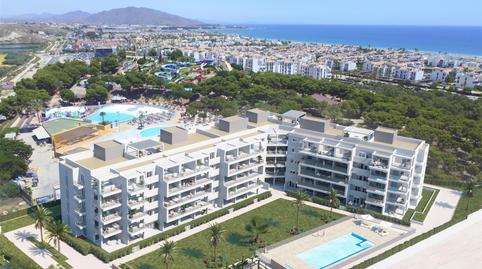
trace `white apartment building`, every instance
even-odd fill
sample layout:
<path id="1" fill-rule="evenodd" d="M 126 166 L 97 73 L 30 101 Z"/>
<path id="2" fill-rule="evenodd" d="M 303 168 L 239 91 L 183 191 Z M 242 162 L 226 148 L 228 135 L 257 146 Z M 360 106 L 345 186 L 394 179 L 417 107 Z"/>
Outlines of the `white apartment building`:
<path id="1" fill-rule="evenodd" d="M 475 75 L 468 73 L 457 73 L 455 79 L 456 86 L 459 88 L 473 88 L 475 85 Z"/>
<path id="2" fill-rule="evenodd" d="M 82 236 L 104 248 L 121 247 L 164 230 L 181 224 L 269 189 L 269 184 L 277 188 L 292 190 L 301 189 L 313 195 L 326 195 L 332 186 L 344 203 L 402 217 L 408 208 L 414 208 L 421 197 L 426 163 L 429 145 L 420 140 L 399 136 L 395 130 L 380 128 L 373 130 L 336 125 L 322 119 L 312 118 L 299 111 L 290 111 L 282 115 L 275 115 L 256 109 L 246 112 L 246 118 L 235 116 L 220 120 L 216 127 L 208 129 L 198 129 L 192 132 L 179 127 L 170 127 L 161 130 L 160 141 L 150 139 L 131 142 L 108 141 L 95 144 L 92 149 L 61 157 L 59 164 L 62 220 L 76 236 Z"/>
<path id="3" fill-rule="evenodd" d="M 424 74 L 423 70 L 408 68 L 396 68 L 394 74 L 394 78 L 403 80 L 418 81 L 423 79 Z"/>
<path id="4" fill-rule="evenodd" d="M 300 64 L 300 69 L 298 73 L 303 76 L 309 76 L 313 78 L 318 80 L 322 79 L 331 78 L 331 68 L 328 67 L 324 65 L 314 64 Z"/>
<path id="5" fill-rule="evenodd" d="M 342 71 L 346 72 L 356 70 L 357 68 L 356 62 L 350 61 L 341 61 L 339 67 L 340 71 Z"/>
<path id="6" fill-rule="evenodd" d="M 446 77 L 447 77 L 448 73 L 441 69 L 436 69 L 431 71 L 430 80 L 433 81 L 445 81 Z"/>

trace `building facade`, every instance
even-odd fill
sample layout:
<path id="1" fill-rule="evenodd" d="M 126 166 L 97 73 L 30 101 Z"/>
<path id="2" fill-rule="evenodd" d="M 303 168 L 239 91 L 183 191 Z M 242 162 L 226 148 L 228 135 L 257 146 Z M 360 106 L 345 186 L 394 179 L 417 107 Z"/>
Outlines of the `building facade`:
<path id="1" fill-rule="evenodd" d="M 191 132 L 179 127 L 161 129 L 160 140 L 142 140 L 135 142 L 108 141 L 95 144 L 93 149 L 62 157 L 59 164 L 63 222 L 69 226 L 75 235 L 85 237 L 99 246 L 108 248 L 112 244 L 125 245 L 196 218 L 205 214 L 268 190 L 270 186 L 285 190 L 302 190 L 314 195 L 325 196 L 332 187 L 336 190 L 343 203 L 401 217 L 408 208 L 414 208 L 421 197 L 426 162 L 429 146 L 424 141 L 398 136 L 395 130 L 380 128 L 373 130 L 337 125 L 321 119 L 312 118 L 299 111 L 290 111 L 282 115 L 273 115 L 267 112 L 255 109 L 247 112 L 245 117 L 231 117 L 220 120 L 215 128 L 195 130 Z"/>

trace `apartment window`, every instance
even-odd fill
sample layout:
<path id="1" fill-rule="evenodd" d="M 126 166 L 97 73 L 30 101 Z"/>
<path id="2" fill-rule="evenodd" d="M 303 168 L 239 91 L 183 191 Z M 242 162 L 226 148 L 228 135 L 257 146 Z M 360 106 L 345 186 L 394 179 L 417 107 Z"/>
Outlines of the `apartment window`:
<path id="1" fill-rule="evenodd" d="M 96 219 L 94 223 L 95 225 L 95 227 L 99 227 L 99 223 Z"/>
<path id="2" fill-rule="evenodd" d="M 146 174 L 147 177 L 151 177 L 153 173 L 151 171 L 147 172 L 147 176 Z"/>
<path id="3" fill-rule="evenodd" d="M 215 157 L 215 153 L 210 153 L 210 159 L 214 159 Z"/>
<path id="4" fill-rule="evenodd" d="M 98 234 L 95 235 L 95 240 L 98 241 L 99 239 L 100 238 Z"/>

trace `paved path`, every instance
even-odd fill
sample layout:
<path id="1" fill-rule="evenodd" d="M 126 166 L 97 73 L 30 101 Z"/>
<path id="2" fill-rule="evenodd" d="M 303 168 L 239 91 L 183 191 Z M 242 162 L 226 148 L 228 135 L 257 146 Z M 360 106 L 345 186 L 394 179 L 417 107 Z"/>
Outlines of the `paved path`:
<path id="1" fill-rule="evenodd" d="M 482 267 L 482 209 L 469 216 L 467 220 L 461 222 L 409 248 L 402 251 L 396 255 L 377 264 L 370 268 L 383 269 L 387 268 L 394 269 L 421 269 L 426 268 L 449 269 L 469 269 Z"/>
<path id="2" fill-rule="evenodd" d="M 58 264 L 51 258 L 51 254 L 47 251 L 39 249 L 26 239 L 27 237 L 32 236 L 40 240 L 39 231 L 34 228 L 34 225 L 30 225 L 7 233 L 5 235 L 9 240 L 15 244 L 18 248 L 29 256 L 43 268 L 47 268 L 49 265 Z M 61 242 L 61 253 L 68 258 L 67 263 L 73 266 L 74 269 L 85 269 L 87 264 L 89 269 L 106 269 L 110 267 L 92 255 L 84 256 L 63 242 Z M 44 239 L 47 237 L 44 231 Z"/>

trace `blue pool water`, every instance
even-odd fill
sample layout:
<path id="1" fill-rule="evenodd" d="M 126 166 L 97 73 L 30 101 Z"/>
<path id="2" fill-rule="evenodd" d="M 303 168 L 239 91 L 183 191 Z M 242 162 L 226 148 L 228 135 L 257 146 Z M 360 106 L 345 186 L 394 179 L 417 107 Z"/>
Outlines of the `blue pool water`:
<path id="1" fill-rule="evenodd" d="M 141 131 L 140 130 L 139 136 L 142 137 L 149 137 L 158 136 L 160 135 L 160 131 L 162 128 L 166 128 L 168 126 L 159 126 L 157 127 L 153 127 L 145 129 Z"/>
<path id="2" fill-rule="evenodd" d="M 326 268 L 334 264 L 371 247 L 374 246 L 374 243 L 354 233 L 351 233 L 333 240 L 314 248 L 304 252 L 297 255 L 297 257 L 305 262 L 311 266 L 318 269 Z"/>
<path id="3" fill-rule="evenodd" d="M 136 117 L 135 116 L 130 114 L 118 112 L 105 112 L 104 119 L 107 122 L 113 123 L 114 122 L 124 122 L 132 119 Z M 100 111 L 98 111 L 93 114 L 85 118 L 88 120 L 93 121 L 94 121 L 98 123 L 102 122 L 102 118 L 100 115 Z"/>

